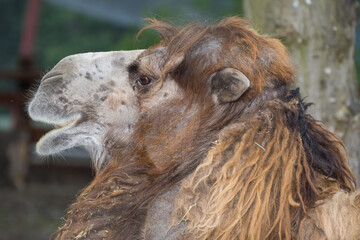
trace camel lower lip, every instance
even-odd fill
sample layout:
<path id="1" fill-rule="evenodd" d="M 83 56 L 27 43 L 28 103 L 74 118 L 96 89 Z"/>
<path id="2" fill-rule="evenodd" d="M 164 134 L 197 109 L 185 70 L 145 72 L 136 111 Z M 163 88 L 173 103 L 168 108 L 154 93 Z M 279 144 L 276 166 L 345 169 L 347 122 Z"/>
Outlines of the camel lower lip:
<path id="1" fill-rule="evenodd" d="M 41 155 L 51 155 L 51 154 L 59 152 L 63 150 L 71 148 L 71 146 L 69 146 L 70 139 L 70 135 L 75 137 L 76 133 L 76 129 L 75 131 L 73 130 L 77 128 L 76 123 L 78 119 L 74 119 L 74 120 L 68 122 L 64 124 L 59 125 L 57 124 L 50 124 L 54 126 L 54 128 L 42 136 L 36 145 L 36 152 Z"/>

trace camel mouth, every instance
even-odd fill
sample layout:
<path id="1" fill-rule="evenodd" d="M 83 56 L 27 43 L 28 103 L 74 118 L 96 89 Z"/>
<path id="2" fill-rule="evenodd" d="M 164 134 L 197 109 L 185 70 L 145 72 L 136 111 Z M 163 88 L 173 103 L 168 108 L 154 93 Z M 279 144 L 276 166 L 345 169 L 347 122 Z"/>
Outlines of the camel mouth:
<path id="1" fill-rule="evenodd" d="M 73 127 L 79 122 L 81 121 L 82 117 L 82 115 L 81 114 L 77 114 L 65 119 L 61 119 L 54 121 L 49 121 L 43 122 L 49 125 L 53 128 L 50 132 L 57 131 L 67 128 L 66 129 Z"/>
<path id="2" fill-rule="evenodd" d="M 51 131 L 60 130 L 64 128 L 70 127 L 76 124 L 80 119 L 80 117 L 77 117 L 69 121 L 62 123 L 49 123 L 53 128 L 53 130 Z"/>
<path id="3" fill-rule="evenodd" d="M 54 154 L 73 147 L 74 144 L 72 144 L 73 140 L 72 139 L 77 137 L 79 133 L 79 129 L 77 128 L 78 124 L 77 123 L 81 120 L 81 116 L 77 116 L 68 120 L 54 123 L 53 121 L 52 123 L 46 122 L 54 128 L 48 132 L 40 138 L 36 145 L 36 152 L 39 154 L 44 156 Z"/>
<path id="4" fill-rule="evenodd" d="M 63 130 L 75 127 L 77 123 L 81 120 L 81 116 L 76 116 L 72 118 L 71 119 L 55 121 L 42 121 L 37 120 L 37 122 L 43 123 L 49 126 L 50 126 L 51 130 L 47 132 L 42 136 L 40 140 L 47 137 L 47 135 L 52 135 Z"/>

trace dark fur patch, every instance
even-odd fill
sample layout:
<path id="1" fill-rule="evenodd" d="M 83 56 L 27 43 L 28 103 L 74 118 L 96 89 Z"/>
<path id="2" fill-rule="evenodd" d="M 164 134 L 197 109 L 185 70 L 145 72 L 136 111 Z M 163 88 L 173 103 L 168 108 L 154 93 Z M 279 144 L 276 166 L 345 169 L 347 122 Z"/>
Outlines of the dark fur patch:
<path id="1" fill-rule="evenodd" d="M 306 111 L 313 103 L 305 103 L 301 97 L 299 88 L 290 91 L 286 101 L 290 101 L 294 99 L 297 101 L 298 112 L 292 112 L 288 111 L 287 114 L 289 128 L 297 130 L 301 135 L 301 137 L 309 164 L 316 170 L 326 176 L 338 179 L 342 174 L 338 172 L 339 167 L 337 158 L 332 151 L 329 151 L 328 146 L 334 144 L 324 133 L 323 131 L 320 131 L 312 126 L 316 121 L 313 117 L 306 113 Z"/>
<path id="2" fill-rule="evenodd" d="M 131 64 L 127 67 L 128 72 L 131 74 L 137 73 L 139 69 L 139 64 L 136 62 Z"/>
<path id="3" fill-rule="evenodd" d="M 68 103 L 69 102 L 66 98 L 62 97 L 59 97 L 59 100 L 63 103 Z"/>
<path id="4" fill-rule="evenodd" d="M 109 89 L 106 85 L 102 84 L 101 84 L 98 90 L 99 92 L 103 92 L 108 90 Z"/>
<path id="5" fill-rule="evenodd" d="M 85 78 L 91 81 L 92 81 L 92 77 L 90 73 L 88 72 L 86 72 Z"/>

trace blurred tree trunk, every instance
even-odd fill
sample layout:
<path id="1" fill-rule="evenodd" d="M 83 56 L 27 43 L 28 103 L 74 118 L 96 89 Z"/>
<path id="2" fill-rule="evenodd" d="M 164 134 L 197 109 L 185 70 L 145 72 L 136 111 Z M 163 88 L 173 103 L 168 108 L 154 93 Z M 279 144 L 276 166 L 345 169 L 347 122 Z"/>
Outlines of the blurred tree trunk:
<path id="1" fill-rule="evenodd" d="M 356 72 L 353 55 L 354 49 L 356 18 L 355 3 L 349 0 L 244 0 L 244 9 L 246 17 L 252 21 L 256 27 L 266 34 L 281 39 L 288 48 L 293 65 L 298 69 L 297 76 L 297 84 L 300 88 L 303 96 L 307 96 L 307 101 L 316 104 L 310 108 L 310 112 L 318 119 L 324 122 L 327 127 L 343 140 L 348 150 L 351 167 L 358 181 L 360 181 L 360 118 L 359 87 L 356 80 Z"/>

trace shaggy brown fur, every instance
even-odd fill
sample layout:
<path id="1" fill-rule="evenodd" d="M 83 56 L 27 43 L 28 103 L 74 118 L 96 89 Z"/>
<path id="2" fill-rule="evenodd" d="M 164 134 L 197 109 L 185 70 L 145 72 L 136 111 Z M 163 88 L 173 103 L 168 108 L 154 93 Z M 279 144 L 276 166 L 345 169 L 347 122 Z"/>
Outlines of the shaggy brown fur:
<path id="1" fill-rule="evenodd" d="M 347 193 L 340 190 L 331 198 L 320 201 L 315 204 L 319 205 L 309 211 L 309 218 L 304 221 L 302 229 L 301 240 L 356 240 L 360 239 L 360 192 L 358 191 L 351 193 Z"/>
<path id="2" fill-rule="evenodd" d="M 299 224 L 316 200 L 325 198 L 337 191 L 339 187 L 334 187 L 330 179 L 320 188 L 318 177 L 325 176 L 317 173 L 315 167 L 309 164 L 317 161 L 308 157 L 306 153 L 311 151 L 314 156 L 317 150 L 311 150 L 301 132 L 305 131 L 310 138 L 317 141 L 313 147 L 324 148 L 319 151 L 327 151 L 330 157 L 341 159 L 346 157 L 342 144 L 337 138 L 308 116 L 303 120 L 301 99 L 294 96 L 282 100 L 276 99 L 261 105 L 251 114 L 251 118 L 245 115 L 240 118 L 238 122 L 221 131 L 218 144 L 210 150 L 208 156 L 185 183 L 180 191 L 177 204 L 178 216 L 183 216 L 194 203 L 186 218 L 189 222 L 189 239 L 291 239 L 297 236 Z M 343 187 L 350 190 L 353 185 L 345 179 Z M 305 129 L 301 129 L 305 121 L 307 125 Z"/>
<path id="3" fill-rule="evenodd" d="M 58 239 L 77 238 L 97 239 L 103 237 L 111 239 L 141 239 L 147 209 L 156 196 L 165 192 L 188 176 L 182 187 L 176 205 L 179 218 L 185 217 L 188 223 L 187 235 L 182 237 L 189 239 L 289 239 L 297 234 L 301 223 L 316 201 L 326 198 L 333 193 L 330 183 L 320 190 L 318 176 L 334 179 L 341 188 L 351 192 L 354 187 L 354 178 L 346 162 L 347 158 L 342 142 L 304 112 L 307 106 L 303 104 L 298 91 L 290 91 L 289 87 L 294 78 L 294 71 L 289 63 L 285 47 L 277 40 L 259 35 L 238 18 L 228 18 L 215 25 L 192 25 L 182 28 L 153 20 L 149 27 L 157 30 L 162 38 L 160 44 L 143 53 L 129 68 L 130 76 L 150 76 L 156 80 L 151 88 L 139 91 L 139 99 L 143 114 L 137 125 L 134 135 L 135 142 L 114 151 L 114 159 L 81 194 L 71 207 L 64 225 L 58 232 Z M 224 104 L 219 104 L 213 101 L 210 83 L 213 74 L 225 68 L 234 68 L 245 74 L 250 80 L 250 88 L 239 100 Z M 156 95 L 170 77 L 182 91 L 179 96 L 152 107 L 145 107 Z M 108 141 L 116 144 L 116 137 Z M 144 58 L 150 58 L 144 66 Z"/>

